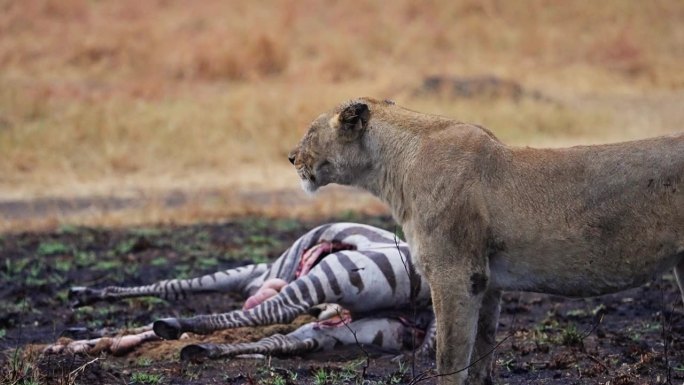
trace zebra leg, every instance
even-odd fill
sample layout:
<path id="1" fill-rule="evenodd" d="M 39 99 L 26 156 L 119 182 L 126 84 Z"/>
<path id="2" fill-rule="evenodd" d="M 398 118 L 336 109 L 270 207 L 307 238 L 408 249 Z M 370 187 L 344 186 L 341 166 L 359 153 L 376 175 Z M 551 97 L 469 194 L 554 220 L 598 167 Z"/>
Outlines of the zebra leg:
<path id="1" fill-rule="evenodd" d="M 267 300 L 248 310 L 238 310 L 220 314 L 203 315 L 187 318 L 169 318 L 158 320 L 153 323 L 153 329 L 157 335 L 165 339 L 178 339 L 182 333 L 187 332 L 206 334 L 218 330 L 248 326 L 266 325 L 279 323 L 286 324 L 294 320 L 297 316 L 305 313 L 314 305 L 325 302 L 326 297 L 318 294 L 323 293 L 323 287 L 318 280 L 318 289 L 312 293 L 309 289 L 312 279 L 311 274 L 296 280 L 285 286 L 281 292 Z"/>
<path id="2" fill-rule="evenodd" d="M 195 360 L 207 358 L 229 358 L 245 354 L 283 355 L 294 354 L 300 354 L 323 350 L 331 350 L 341 346 L 352 345 L 371 346 L 379 350 L 387 352 L 393 352 L 401 350 L 404 341 L 405 327 L 402 323 L 394 319 L 378 318 L 367 318 L 345 324 L 329 327 L 315 322 L 307 324 L 286 335 L 277 334 L 251 343 L 227 344 L 208 344 L 188 345 L 181 350 L 181 360 Z"/>
<path id="3" fill-rule="evenodd" d="M 110 301 L 125 298 L 153 296 L 168 300 L 173 299 L 185 298 L 190 294 L 213 292 L 234 292 L 243 293 L 247 285 L 253 283 L 268 271 L 269 264 L 261 263 L 218 272 L 190 279 L 178 279 L 164 280 L 153 284 L 134 287 L 125 287 L 111 286 L 100 289 L 85 287 L 72 287 L 69 291 L 69 299 L 72 306 L 77 307 L 88 305 L 100 301 L 106 300 Z"/>
<path id="4" fill-rule="evenodd" d="M 70 338 L 76 340 L 87 339 L 91 339 L 103 337 L 114 337 L 121 334 L 123 330 L 106 327 L 95 331 L 85 327 L 70 327 L 65 329 L 60 333 L 60 337 Z M 152 323 L 136 328 L 124 329 L 123 332 L 128 335 L 131 334 L 138 334 L 152 330 Z"/>
<path id="5" fill-rule="evenodd" d="M 47 354 L 58 354 L 64 352 L 75 354 L 81 353 L 90 354 L 98 354 L 103 351 L 107 351 L 115 355 L 122 355 L 132 350 L 138 346 L 148 341 L 160 340 L 151 329 L 134 334 L 131 334 L 113 337 L 104 337 L 92 339 L 76 340 L 65 343 L 57 343 L 48 346 L 42 351 Z"/>
<path id="6" fill-rule="evenodd" d="M 207 358 L 215 359 L 218 358 L 230 358 L 238 355 L 251 354 L 262 354 L 267 355 L 288 354 L 297 355 L 316 349 L 316 341 L 312 339 L 301 340 L 287 335 L 276 334 L 252 343 L 224 344 L 201 344 L 185 346 L 181 351 L 181 360 L 195 360 Z"/>

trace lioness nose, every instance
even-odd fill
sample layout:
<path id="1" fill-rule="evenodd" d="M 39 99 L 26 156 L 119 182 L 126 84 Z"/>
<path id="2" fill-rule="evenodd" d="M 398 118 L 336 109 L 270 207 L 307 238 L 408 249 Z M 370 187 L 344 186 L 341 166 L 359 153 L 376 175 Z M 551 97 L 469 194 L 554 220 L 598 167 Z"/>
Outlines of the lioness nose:
<path id="1" fill-rule="evenodd" d="M 288 156 L 288 158 L 290 162 L 290 163 L 294 165 L 295 161 L 295 156 L 294 152 L 291 152 Z"/>

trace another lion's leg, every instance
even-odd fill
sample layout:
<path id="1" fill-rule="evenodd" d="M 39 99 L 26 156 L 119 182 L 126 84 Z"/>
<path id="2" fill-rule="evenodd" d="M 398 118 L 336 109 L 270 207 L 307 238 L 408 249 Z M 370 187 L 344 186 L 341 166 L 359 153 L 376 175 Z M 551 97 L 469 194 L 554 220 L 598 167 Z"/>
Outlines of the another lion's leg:
<path id="1" fill-rule="evenodd" d="M 679 264 L 675 266 L 674 271 L 675 277 L 679 286 L 682 297 L 683 303 L 684 301 L 684 259 L 678 263 Z"/>
<path id="2" fill-rule="evenodd" d="M 496 333 L 500 309 L 501 291 L 489 289 L 485 292 L 481 308 L 479 314 L 477 335 L 471 361 L 480 360 L 469 371 L 469 384 L 492 384 L 491 374 L 492 364 L 494 354 L 493 350 L 496 342 Z"/>
<path id="3" fill-rule="evenodd" d="M 439 385 L 454 384 L 463 384 L 468 374 L 467 368 L 470 363 L 477 329 L 478 316 L 483 296 L 484 289 L 478 292 L 473 290 L 470 281 L 471 274 L 466 273 L 471 269 L 461 270 L 461 267 L 451 266 L 434 266 L 439 268 L 432 270 L 428 274 L 432 291 L 433 304 L 436 316 L 437 332 L 437 368 L 440 375 L 439 380 Z"/>

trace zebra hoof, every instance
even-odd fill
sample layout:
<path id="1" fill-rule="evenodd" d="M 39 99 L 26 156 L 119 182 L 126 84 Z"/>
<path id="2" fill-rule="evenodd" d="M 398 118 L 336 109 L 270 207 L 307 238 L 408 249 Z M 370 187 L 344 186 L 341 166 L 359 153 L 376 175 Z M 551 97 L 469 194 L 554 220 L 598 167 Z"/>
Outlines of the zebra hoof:
<path id="1" fill-rule="evenodd" d="M 97 290 L 86 287 L 71 287 L 68 292 L 68 298 L 70 306 L 74 308 L 86 306 L 95 302 L 99 301 L 99 291 Z"/>
<path id="2" fill-rule="evenodd" d="M 180 322 L 174 318 L 165 318 L 167 319 L 158 320 L 153 323 L 153 329 L 156 335 L 164 339 L 171 340 L 178 340 L 183 332 Z"/>
<path id="3" fill-rule="evenodd" d="M 181 349 L 180 355 L 181 361 L 200 361 L 211 357 L 211 350 L 203 345 L 188 345 Z"/>

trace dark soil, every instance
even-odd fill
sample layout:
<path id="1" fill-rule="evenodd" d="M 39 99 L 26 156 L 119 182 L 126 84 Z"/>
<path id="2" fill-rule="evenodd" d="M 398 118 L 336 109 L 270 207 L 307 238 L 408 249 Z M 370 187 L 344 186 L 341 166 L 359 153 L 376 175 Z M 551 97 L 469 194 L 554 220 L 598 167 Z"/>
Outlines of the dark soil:
<path id="1" fill-rule="evenodd" d="M 123 357 L 58 355 L 42 356 L 38 345 L 56 342 L 64 328 L 78 326 L 94 329 L 105 327 L 124 328 L 144 325 L 158 318 L 233 310 L 241 304 L 229 295 L 197 296 L 190 301 L 170 303 L 155 299 L 137 299 L 73 309 L 68 306 L 67 289 L 72 286 L 136 285 L 173 277 L 188 277 L 255 262 L 274 259 L 299 236 L 317 224 L 329 221 L 353 220 L 395 230 L 395 224 L 387 217 L 349 217 L 303 222 L 294 220 L 249 218 L 218 224 L 123 229 L 64 228 L 54 233 L 0 234 L 0 383 L 111 384 L 240 384 L 409 383 L 412 377 L 432 366 L 432 362 L 417 362 L 414 370 L 410 352 L 401 360 L 391 357 L 374 357 L 367 363 L 364 353 L 356 347 L 324 355 L 263 360 L 210 361 L 199 364 L 182 363 L 177 359 L 180 348 L 185 342 L 152 342 Z M 504 298 L 498 336 L 502 342 L 496 353 L 495 382 L 511 384 L 628 384 L 681 383 L 684 378 L 684 315 L 681 298 L 672 275 L 668 274 L 642 287 L 618 294 L 588 299 L 571 299 L 531 293 L 507 293 Z M 290 330 L 293 326 L 273 326 L 269 328 L 244 328 L 228 332 L 231 340 L 251 340 L 270 333 Z M 436 379 L 432 378 L 421 383 L 434 384 Z"/>

